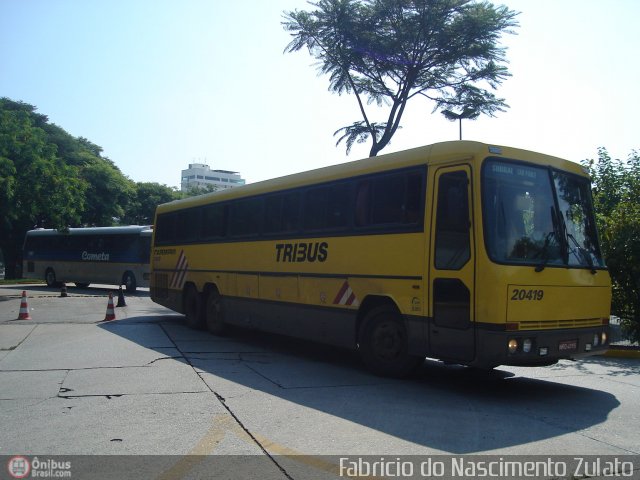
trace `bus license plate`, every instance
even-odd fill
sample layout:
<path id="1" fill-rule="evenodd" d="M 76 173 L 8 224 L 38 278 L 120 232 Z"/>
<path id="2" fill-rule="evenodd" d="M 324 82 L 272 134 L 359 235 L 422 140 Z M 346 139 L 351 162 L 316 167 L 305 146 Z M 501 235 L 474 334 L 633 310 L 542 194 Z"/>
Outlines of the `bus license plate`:
<path id="1" fill-rule="evenodd" d="M 572 340 L 568 340 L 559 342 L 559 351 L 561 352 L 572 351 L 577 350 L 578 339 L 574 339 Z"/>

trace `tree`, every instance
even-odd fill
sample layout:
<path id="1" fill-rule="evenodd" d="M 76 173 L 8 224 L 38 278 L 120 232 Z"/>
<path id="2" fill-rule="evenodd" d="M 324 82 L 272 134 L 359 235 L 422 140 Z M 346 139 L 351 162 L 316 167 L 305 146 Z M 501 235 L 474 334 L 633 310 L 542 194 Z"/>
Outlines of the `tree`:
<path id="1" fill-rule="evenodd" d="M 512 28 L 517 26 L 516 13 L 503 6 L 497 7 L 487 2 L 476 3 L 469 0 L 321 0 L 312 4 L 317 10 L 285 12 L 284 28 L 294 37 L 284 52 L 295 52 L 305 47 L 317 61 L 319 73 L 329 75 L 329 90 L 340 95 L 344 93 L 355 95 L 362 119 L 337 130 L 334 135 L 339 136 L 336 146 L 345 140 L 347 155 L 355 142 L 363 143 L 371 139 L 370 155 L 374 156 L 388 144 L 398 129 L 408 101 L 419 95 L 436 103 L 433 111 L 471 108 L 479 114 L 492 115 L 507 108 L 505 101 L 491 93 L 510 75 L 505 65 L 505 49 L 497 44 L 502 34 L 513 33 Z M 375 122 L 365 106 L 373 104 L 387 108 L 385 121 Z"/>
<path id="2" fill-rule="evenodd" d="M 125 177 L 117 166 L 107 159 L 102 157 L 96 157 L 88 153 L 85 162 L 79 169 L 79 174 L 91 187 L 86 190 L 86 207 L 82 215 L 82 226 L 110 226 L 119 222 L 125 215 L 126 206 L 135 194 L 135 186 L 134 182 Z"/>
<path id="3" fill-rule="evenodd" d="M 153 224 L 155 212 L 157 205 L 178 199 L 182 195 L 174 189 L 170 187 L 156 183 L 147 183 L 144 182 L 135 184 L 135 193 L 126 208 L 125 216 L 122 222 L 130 224 L 147 225 Z"/>
<path id="4" fill-rule="evenodd" d="M 632 338 L 640 342 L 640 153 L 633 151 L 626 162 L 617 159 L 613 160 L 605 148 L 599 148 L 597 161 L 589 160 L 582 162 L 588 168 L 592 178 L 594 205 L 603 251 L 612 279 L 613 286 L 612 313 L 621 318 L 624 331 Z"/>
<path id="5" fill-rule="evenodd" d="M 45 122 L 42 127 L 47 134 L 47 140 L 57 146 L 57 155 L 66 165 L 75 167 L 75 173 L 86 185 L 84 208 L 78 225 L 87 226 L 110 226 L 119 221 L 124 215 L 124 210 L 134 192 L 134 182 L 127 178 L 111 160 L 102 156 L 103 149 L 99 146 L 82 137 L 75 138 L 59 126 Z"/>
<path id="6" fill-rule="evenodd" d="M 452 121 L 459 121 L 459 139 L 462 140 L 462 120 L 467 119 L 474 120 L 480 116 L 481 112 L 479 109 L 476 109 L 472 106 L 464 107 L 460 113 L 456 113 L 451 110 L 447 109 L 440 111 L 446 119 Z"/>
<path id="7" fill-rule="evenodd" d="M 0 97 L 0 245 L 5 257 L 7 279 L 15 276 L 25 231 L 37 227 L 65 228 L 78 222 L 84 206 L 84 193 L 86 186 L 83 181 L 77 178 L 77 171 L 71 166 L 65 164 L 57 155 L 57 145 L 48 141 L 47 134 L 42 127 L 47 121 L 46 117 L 35 113 L 35 108 L 29 105 Z"/>
<path id="8" fill-rule="evenodd" d="M 185 191 L 179 192 L 180 198 L 184 198 L 196 196 L 214 192 L 218 189 L 215 185 L 208 184 L 206 185 L 200 185 L 191 186 Z"/>

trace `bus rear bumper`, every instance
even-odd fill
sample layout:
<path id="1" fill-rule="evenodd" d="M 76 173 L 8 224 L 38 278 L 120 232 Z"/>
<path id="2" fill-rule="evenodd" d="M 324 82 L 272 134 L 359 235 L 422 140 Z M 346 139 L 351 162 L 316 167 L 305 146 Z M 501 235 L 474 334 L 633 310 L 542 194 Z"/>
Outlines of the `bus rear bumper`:
<path id="1" fill-rule="evenodd" d="M 474 364 L 478 366 L 495 366 L 500 365 L 523 366 L 534 366 L 551 365 L 562 359 L 575 359 L 605 353 L 609 346 L 610 331 L 608 326 L 602 326 L 598 327 L 575 329 L 552 330 L 548 331 L 540 330 L 501 332 L 477 329 L 477 355 Z"/>

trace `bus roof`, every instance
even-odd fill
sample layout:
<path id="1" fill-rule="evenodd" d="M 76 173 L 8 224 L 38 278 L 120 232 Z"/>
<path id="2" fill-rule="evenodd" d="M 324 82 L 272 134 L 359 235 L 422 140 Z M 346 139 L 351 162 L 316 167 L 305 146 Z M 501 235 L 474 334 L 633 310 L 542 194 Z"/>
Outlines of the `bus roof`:
<path id="1" fill-rule="evenodd" d="M 422 164 L 435 165 L 442 165 L 491 156 L 532 162 L 543 165 L 548 165 L 567 170 L 580 175 L 587 175 L 580 165 L 560 158 L 526 150 L 472 141 L 448 141 L 406 150 L 315 169 L 254 183 L 231 189 L 227 189 L 184 199 L 172 201 L 159 206 L 162 211 L 172 211 L 208 203 L 246 197 L 283 189 L 289 189 L 360 175 Z"/>
<path id="2" fill-rule="evenodd" d="M 121 235 L 142 233 L 147 231 L 152 232 L 152 226 L 145 226 L 131 225 L 129 226 L 102 227 L 70 228 L 68 232 L 61 232 L 55 229 L 38 229 L 27 231 L 27 236 L 45 236 L 68 235 Z"/>

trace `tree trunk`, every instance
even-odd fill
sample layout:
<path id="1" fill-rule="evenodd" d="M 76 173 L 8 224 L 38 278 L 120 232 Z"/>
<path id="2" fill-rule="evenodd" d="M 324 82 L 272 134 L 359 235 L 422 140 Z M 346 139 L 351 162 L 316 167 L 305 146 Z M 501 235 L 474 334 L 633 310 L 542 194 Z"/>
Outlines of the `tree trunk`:
<path id="1" fill-rule="evenodd" d="M 2 245 L 2 251 L 4 255 L 5 269 L 5 279 L 17 279 L 22 278 L 22 252 L 20 247 L 16 248 L 14 245 Z"/>
<path id="2" fill-rule="evenodd" d="M 379 142 L 373 145 L 371 148 L 369 155 L 370 157 L 374 157 L 388 144 L 388 140 L 384 142 Z"/>

